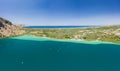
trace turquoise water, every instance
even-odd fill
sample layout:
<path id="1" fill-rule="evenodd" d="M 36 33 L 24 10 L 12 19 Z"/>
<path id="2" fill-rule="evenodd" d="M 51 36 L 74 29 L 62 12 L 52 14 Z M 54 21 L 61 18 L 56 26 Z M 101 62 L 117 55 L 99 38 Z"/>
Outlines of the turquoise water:
<path id="1" fill-rule="evenodd" d="M 0 39 L 0 71 L 120 71 L 120 45 L 108 43 L 99 42 L 90 42 L 92 43 L 86 42 L 74 41 L 70 42 L 66 41 L 59 41 L 47 38 L 40 38 L 28 35 L 29 36 L 23 36 L 11 38 L 4 39 Z M 78 42 L 80 43 L 77 43 Z"/>

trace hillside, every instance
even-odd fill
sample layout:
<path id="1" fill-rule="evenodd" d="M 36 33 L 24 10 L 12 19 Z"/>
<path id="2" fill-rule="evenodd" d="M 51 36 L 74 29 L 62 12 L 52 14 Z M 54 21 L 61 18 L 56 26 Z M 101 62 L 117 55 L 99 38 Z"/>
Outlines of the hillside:
<path id="1" fill-rule="evenodd" d="M 8 37 L 13 36 L 20 35 L 24 33 L 26 32 L 23 30 L 22 31 L 22 26 L 18 25 L 15 25 L 11 22 L 10 21 L 0 17 L 0 37 Z"/>

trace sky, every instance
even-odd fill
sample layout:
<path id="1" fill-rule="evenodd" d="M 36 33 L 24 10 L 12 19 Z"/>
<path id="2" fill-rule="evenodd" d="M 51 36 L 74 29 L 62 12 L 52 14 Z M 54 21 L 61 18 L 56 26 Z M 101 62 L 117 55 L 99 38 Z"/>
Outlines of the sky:
<path id="1" fill-rule="evenodd" d="M 7 19 L 11 21 L 16 24 L 24 24 L 28 26 L 76 26 L 100 25 L 120 25 L 120 0 L 0 0 L 0 17 L 6 18 Z"/>

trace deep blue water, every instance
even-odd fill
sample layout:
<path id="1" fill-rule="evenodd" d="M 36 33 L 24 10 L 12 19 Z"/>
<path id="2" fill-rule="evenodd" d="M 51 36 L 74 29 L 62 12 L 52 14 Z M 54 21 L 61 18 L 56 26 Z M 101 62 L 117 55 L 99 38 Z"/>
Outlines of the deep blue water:
<path id="1" fill-rule="evenodd" d="M 82 28 L 91 27 L 93 26 L 27 26 L 24 28 Z"/>
<path id="2" fill-rule="evenodd" d="M 63 42 L 50 40 L 40 41 L 37 40 L 44 40 L 36 38 L 33 40 L 10 38 L 7 39 L 0 39 L 0 71 L 120 71 L 120 45 L 106 44 L 91 44 L 79 43 Z"/>

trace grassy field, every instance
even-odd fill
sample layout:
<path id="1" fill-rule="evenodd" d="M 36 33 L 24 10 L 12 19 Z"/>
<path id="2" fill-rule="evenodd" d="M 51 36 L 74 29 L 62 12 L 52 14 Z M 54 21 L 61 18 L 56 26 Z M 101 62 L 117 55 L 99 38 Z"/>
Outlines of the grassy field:
<path id="1" fill-rule="evenodd" d="M 32 35 L 34 35 L 40 37 L 46 37 L 58 39 L 66 39 L 70 40 L 68 39 L 79 40 L 94 41 L 104 41 L 111 42 L 120 43 L 120 26 L 100 26 L 102 27 L 98 27 L 82 28 L 23 28 L 23 31 L 24 29 L 26 33 L 22 34 L 25 35 L 29 35 L 27 34 Z M 3 37 L 0 33 L 0 38 L 6 38 L 4 37 Z M 14 37 L 13 35 L 12 37 Z"/>
<path id="2" fill-rule="evenodd" d="M 41 28 L 37 29 L 39 28 L 24 28 L 25 31 L 26 29 L 26 34 L 34 35 L 40 37 L 46 37 L 60 39 L 70 39 L 79 40 L 94 41 L 98 40 L 101 41 L 106 41 L 111 42 L 120 43 L 120 26 L 102 26 L 104 27 L 100 26 L 102 27 L 98 27 L 84 28 L 65 28 L 67 29 L 63 28 L 55 28 L 57 29 L 53 28 L 55 29 L 51 28 L 43 28 L 45 29 Z"/>

